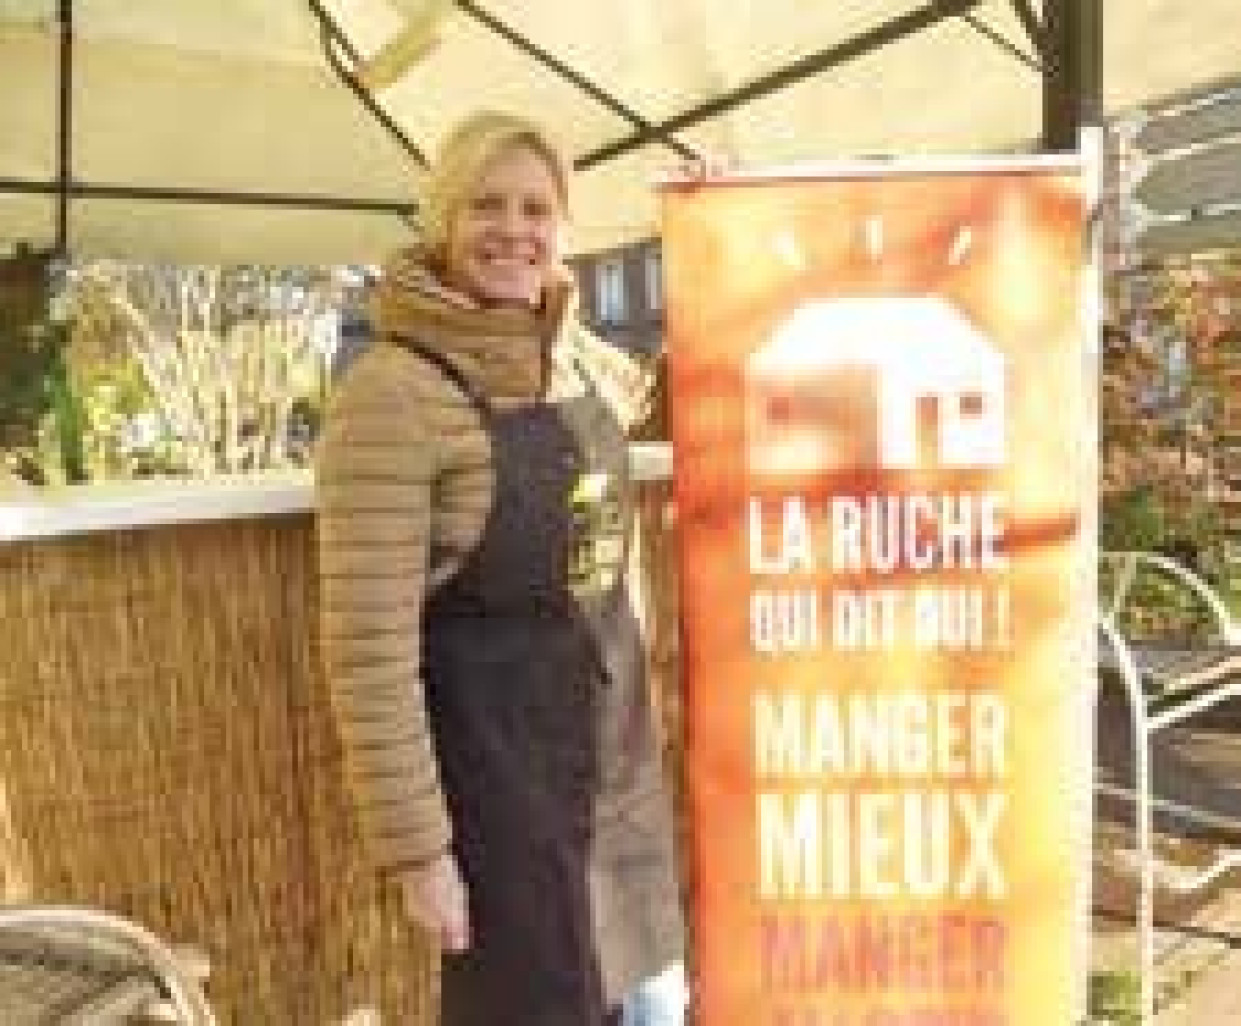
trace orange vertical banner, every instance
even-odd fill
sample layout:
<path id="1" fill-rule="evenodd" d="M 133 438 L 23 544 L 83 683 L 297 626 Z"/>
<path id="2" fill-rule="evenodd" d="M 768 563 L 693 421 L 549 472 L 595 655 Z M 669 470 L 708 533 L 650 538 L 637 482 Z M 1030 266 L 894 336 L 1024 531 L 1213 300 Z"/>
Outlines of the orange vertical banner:
<path id="1" fill-rule="evenodd" d="M 687 698 L 687 743 L 693 854 L 695 994 L 698 1026 L 1062 1026 L 1079 1015 L 1088 863 L 1093 610 L 1093 381 L 1088 379 L 1087 204 L 1081 161 L 1068 157 L 951 163 L 872 163 L 664 187 L 663 234 Z"/>

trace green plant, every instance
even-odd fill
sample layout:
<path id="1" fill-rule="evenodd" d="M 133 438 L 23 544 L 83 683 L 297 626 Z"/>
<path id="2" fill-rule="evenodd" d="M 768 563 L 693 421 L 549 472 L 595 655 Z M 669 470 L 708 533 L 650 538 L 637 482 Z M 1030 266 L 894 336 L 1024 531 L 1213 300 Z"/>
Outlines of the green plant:
<path id="1" fill-rule="evenodd" d="M 97 471 L 145 472 L 155 467 L 167 472 L 207 476 L 306 463 L 325 383 L 325 354 L 321 348 L 339 293 L 331 273 L 255 268 L 175 267 L 96 262 L 77 269 L 74 278 L 74 308 L 82 341 L 74 347 L 86 369 L 99 363 L 126 371 L 107 380 L 91 369 L 80 374 L 81 391 L 91 399 Z M 138 397 L 155 426 L 132 432 L 140 412 L 118 406 L 125 397 Z"/>
<path id="2" fill-rule="evenodd" d="M 1140 550 L 1151 551 L 1163 541 L 1166 533 L 1166 519 L 1163 505 L 1154 487 L 1147 483 L 1140 483 L 1119 494 L 1103 498 L 1100 503 L 1100 544 L 1105 549 L 1120 551 Z"/>
<path id="3" fill-rule="evenodd" d="M 1140 1022 L 1140 980 L 1137 973 L 1129 971 L 1101 971 L 1091 973 L 1089 979 L 1089 1011 L 1092 1021 L 1107 1023 L 1111 1026 L 1137 1026 Z"/>
<path id="4" fill-rule="evenodd" d="M 80 396 L 73 386 L 68 368 L 64 359 L 64 345 L 57 346 L 58 359 L 52 362 L 46 378 L 46 383 L 49 399 L 49 411 L 53 425 L 59 464 L 67 483 L 81 483 L 88 479 L 86 454 L 87 412 Z M 63 329 L 58 327 L 55 333 L 63 337 Z"/>

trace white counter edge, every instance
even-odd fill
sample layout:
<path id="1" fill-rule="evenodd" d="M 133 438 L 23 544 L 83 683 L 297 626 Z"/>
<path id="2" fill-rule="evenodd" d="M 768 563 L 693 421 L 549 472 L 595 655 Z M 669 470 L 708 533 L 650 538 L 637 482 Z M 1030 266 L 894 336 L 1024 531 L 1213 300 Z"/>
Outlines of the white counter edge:
<path id="1" fill-rule="evenodd" d="M 313 479 L 310 471 L 273 471 L 195 481 L 167 480 L 133 481 L 0 493 L 0 543 L 94 532 L 133 529 L 175 524 L 250 519 L 299 513 L 310 509 L 313 502 Z M 640 481 L 663 480 L 671 475 L 672 452 L 668 443 L 640 443 L 629 446 L 633 476 Z"/>

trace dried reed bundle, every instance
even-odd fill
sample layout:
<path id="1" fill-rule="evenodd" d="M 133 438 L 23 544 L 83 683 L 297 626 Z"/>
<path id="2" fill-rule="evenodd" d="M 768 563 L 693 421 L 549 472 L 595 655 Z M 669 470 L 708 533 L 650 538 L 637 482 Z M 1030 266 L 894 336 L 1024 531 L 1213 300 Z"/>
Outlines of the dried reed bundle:
<path id="1" fill-rule="evenodd" d="M 314 566 L 307 518 L 297 520 L 163 528 L 0 547 L 0 860 L 0 885 L 7 900 L 70 902 L 101 907 L 135 918 L 168 940 L 200 946 L 211 958 L 209 992 L 225 1023 L 336 1024 L 358 1008 L 376 1007 L 386 1022 L 434 1023 L 435 972 L 432 954 L 402 919 L 393 895 L 381 892 L 363 861 L 340 770 L 340 758 L 314 650 Z"/>
<path id="2" fill-rule="evenodd" d="M 294 277 L 288 272 L 261 268 L 175 267 L 96 261 L 75 269 L 71 292 L 77 347 L 82 351 L 120 349 L 138 362 L 172 459 L 180 471 L 197 477 L 290 465 L 305 455 L 293 417 L 298 401 L 321 399 L 326 386 L 326 359 L 335 343 L 340 285 L 327 273 Z"/>
<path id="3" fill-rule="evenodd" d="M 349 1014 L 374 1007 L 386 1023 L 430 1026 L 436 1021 L 435 955 L 404 920 L 395 891 L 378 885 L 360 850 L 315 641 L 316 582 L 310 518 L 306 517 L 136 530 L 0 546 L 0 863 L 0 893 L 8 901 L 63 902 L 96 906 L 136 919 L 166 940 L 202 948 L 211 960 L 208 992 L 224 1023 L 341 1024 Z M 680 720 L 674 582 L 665 486 L 654 485 L 644 498 L 642 563 L 656 683 L 674 763 L 679 752 Z"/>

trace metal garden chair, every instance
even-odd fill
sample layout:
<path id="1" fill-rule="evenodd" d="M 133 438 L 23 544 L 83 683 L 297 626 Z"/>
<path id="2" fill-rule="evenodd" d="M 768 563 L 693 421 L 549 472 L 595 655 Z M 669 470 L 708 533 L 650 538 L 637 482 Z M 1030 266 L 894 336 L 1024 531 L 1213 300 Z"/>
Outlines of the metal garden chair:
<path id="1" fill-rule="evenodd" d="M 139 1022 L 171 1022 L 187 1026 L 215 1026 L 216 1021 L 198 980 L 206 973 L 191 955 L 173 950 L 147 930 L 127 920 L 91 909 L 45 906 L 0 906 L 0 1021 L 7 1026 L 108 1026 Z"/>
<path id="2" fill-rule="evenodd" d="M 1218 830 L 1241 831 L 1241 822 L 1155 797 L 1152 778 L 1151 749 L 1154 736 L 1161 730 L 1181 723 L 1241 694 L 1241 627 L 1207 581 L 1175 560 L 1150 552 L 1105 552 L 1100 555 L 1108 588 L 1100 590 L 1100 667 L 1117 672 L 1125 688 L 1134 744 L 1135 778 L 1133 791 L 1100 781 L 1098 792 L 1136 803 L 1141 1022 L 1151 1024 L 1154 1014 L 1154 894 L 1156 886 L 1183 895 L 1211 886 L 1224 872 L 1241 865 L 1240 848 L 1219 847 L 1213 863 L 1199 871 L 1170 866 L 1158 860 L 1154 852 L 1153 817 L 1156 810 Z M 1125 610 L 1143 571 L 1160 576 L 1175 590 L 1185 589 L 1210 617 L 1209 632 L 1200 640 L 1126 638 L 1123 628 Z"/>

